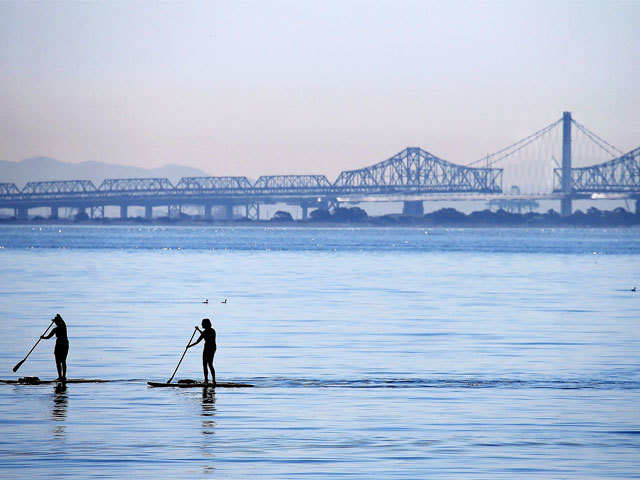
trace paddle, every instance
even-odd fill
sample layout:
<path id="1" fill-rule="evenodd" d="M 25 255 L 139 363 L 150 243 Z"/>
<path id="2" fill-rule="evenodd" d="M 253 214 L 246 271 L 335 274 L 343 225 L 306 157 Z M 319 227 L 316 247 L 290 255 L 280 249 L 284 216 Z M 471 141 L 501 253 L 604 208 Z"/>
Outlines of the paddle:
<path id="1" fill-rule="evenodd" d="M 189 341 L 186 346 L 184 351 L 171 377 L 167 382 L 167 383 L 171 383 L 187 351 L 188 347 L 193 339 L 197 330 L 197 327 L 196 327 Z"/>
<path id="2" fill-rule="evenodd" d="M 13 368 L 13 372 L 16 372 L 22 365 L 27 359 L 32 352 L 36 347 L 42 338 L 41 337 L 45 335 L 53 324 L 53 319 L 50 324 L 31 349 L 27 354 L 24 359 L 17 363 Z"/>

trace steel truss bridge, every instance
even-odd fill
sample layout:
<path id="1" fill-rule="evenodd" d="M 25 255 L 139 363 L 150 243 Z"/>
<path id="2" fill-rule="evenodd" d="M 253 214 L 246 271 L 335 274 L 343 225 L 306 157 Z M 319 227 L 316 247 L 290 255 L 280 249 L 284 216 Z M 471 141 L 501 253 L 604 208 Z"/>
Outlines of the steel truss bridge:
<path id="1" fill-rule="evenodd" d="M 323 175 L 287 175 L 261 176 L 253 183 L 246 177 L 183 177 L 174 185 L 166 178 L 105 179 L 97 188 L 90 180 L 74 180 L 29 182 L 20 190 L 14 183 L 0 183 L 0 209 L 13 209 L 17 218 L 28 218 L 30 208 L 49 207 L 52 218 L 58 218 L 59 208 L 69 208 L 84 212 L 90 211 L 91 217 L 104 216 L 104 208 L 110 206 L 120 207 L 120 218 L 127 218 L 130 205 L 145 207 L 145 218 L 153 218 L 153 207 L 167 207 L 169 215 L 174 215 L 184 206 L 203 206 L 205 217 L 211 218 L 213 207 L 224 207 L 226 218 L 232 218 L 234 207 L 244 207 L 247 218 L 259 219 L 261 204 L 287 203 L 301 206 L 303 219 L 307 217 L 308 210 L 315 208 L 335 208 L 341 204 L 376 201 L 404 201 L 403 213 L 409 215 L 423 215 L 423 200 L 483 200 L 523 202 L 541 200 L 560 200 L 562 215 L 570 215 L 572 199 L 621 197 L 636 199 L 636 212 L 640 214 L 640 147 L 611 160 L 587 167 L 572 168 L 571 147 L 571 129 L 573 125 L 581 129 L 602 148 L 613 147 L 573 120 L 569 112 L 565 112 L 562 118 L 541 130 L 485 158 L 486 166 L 458 165 L 442 159 L 418 147 L 410 147 L 383 161 L 367 167 L 341 172 L 333 183 Z M 519 151 L 554 128 L 562 125 L 562 166 L 553 170 L 554 183 L 553 190 L 542 194 L 524 194 L 503 192 L 503 169 L 491 166 Z"/>
<path id="2" fill-rule="evenodd" d="M 224 206 L 227 218 L 231 218 L 235 206 L 245 206 L 247 217 L 259 218 L 259 205 L 281 202 L 300 205 L 305 218 L 309 208 L 332 208 L 342 203 L 362 201 L 366 198 L 402 200 L 407 196 L 460 193 L 475 194 L 500 194 L 501 188 L 502 168 L 477 168 L 457 165 L 441 159 L 420 148 L 407 148 L 387 160 L 365 168 L 342 172 L 333 184 L 323 175 L 289 175 L 261 176 L 252 184 L 247 177 L 183 177 L 175 186 L 166 178 L 105 179 L 97 188 L 90 180 L 28 182 L 21 190 L 14 183 L 0 183 L 0 208 L 14 208 L 18 217 L 26 218 L 29 208 L 49 207 L 53 218 L 57 218 L 59 208 L 76 208 L 84 211 L 90 209 L 93 216 L 103 214 L 105 206 L 120 206 L 120 217 L 126 218 L 128 206 L 144 206 L 146 218 L 151 218 L 153 207 L 166 206 L 170 209 L 188 205 L 204 206 L 205 216 L 211 217 L 213 206 Z M 405 209 L 422 208 L 421 200 L 407 200 Z"/>
<path id="3" fill-rule="evenodd" d="M 571 169 L 570 183 L 572 191 L 578 194 L 604 194 L 608 193 L 627 194 L 638 194 L 640 182 L 640 147 L 619 157 L 604 163 L 588 167 L 576 168 Z M 562 168 L 555 168 L 554 173 L 557 186 L 554 191 L 562 191 Z"/>

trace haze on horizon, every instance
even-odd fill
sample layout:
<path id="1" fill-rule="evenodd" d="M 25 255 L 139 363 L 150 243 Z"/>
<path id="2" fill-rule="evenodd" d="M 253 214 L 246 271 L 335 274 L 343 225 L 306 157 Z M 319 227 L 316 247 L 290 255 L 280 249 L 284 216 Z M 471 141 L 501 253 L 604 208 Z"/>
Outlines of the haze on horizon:
<path id="1" fill-rule="evenodd" d="M 449 161 L 465 164 L 497 150 L 559 118 L 564 110 L 573 111 L 573 117 L 625 152 L 640 145 L 640 61 L 640 2 L 409 2 L 374 1 L 318 2 L 143 2 L 97 3 L 8 1 L 0 5 L 0 159 L 15 161 L 43 155 L 69 162 L 97 161 L 151 168 L 169 164 L 191 166 L 215 175 L 246 175 L 298 173 L 322 173 L 332 179 L 343 169 L 357 168 L 380 161 L 408 146 L 419 146 Z"/>

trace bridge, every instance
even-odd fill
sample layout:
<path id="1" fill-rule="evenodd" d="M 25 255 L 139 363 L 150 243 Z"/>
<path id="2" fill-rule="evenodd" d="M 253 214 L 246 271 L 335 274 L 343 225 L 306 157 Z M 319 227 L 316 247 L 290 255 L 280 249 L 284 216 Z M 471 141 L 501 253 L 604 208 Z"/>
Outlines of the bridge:
<path id="1" fill-rule="evenodd" d="M 378 201 L 402 201 L 405 215 L 422 216 L 424 201 L 485 200 L 497 205 L 533 205 L 539 200 L 560 200 L 562 216 L 570 215 L 574 199 L 625 198 L 635 200 L 636 213 L 640 213 L 640 148 L 623 153 L 574 120 L 569 112 L 565 112 L 562 118 L 509 146 L 466 165 L 454 164 L 418 147 L 408 147 L 388 159 L 359 169 L 342 171 L 333 183 L 323 175 L 287 175 L 261 176 L 253 183 L 246 177 L 183 177 L 174 185 L 166 178 L 105 179 L 98 187 L 89 180 L 72 180 L 29 182 L 21 189 L 12 183 L 0 183 L 0 209 L 13 209 L 15 217 L 27 219 L 31 208 L 50 208 L 50 218 L 58 218 L 60 208 L 70 208 L 94 217 L 104 216 L 105 207 L 119 206 L 121 219 L 127 218 L 129 206 L 145 207 L 145 218 L 152 219 L 154 207 L 165 207 L 169 216 L 188 206 L 203 207 L 205 218 L 212 218 L 213 207 L 223 207 L 226 218 L 232 218 L 235 207 L 243 207 L 246 217 L 256 219 L 260 217 L 260 205 L 282 203 L 301 206 L 303 220 L 312 208 L 332 209 L 342 204 Z M 582 151 L 579 159 L 593 164 L 573 168 L 572 150 L 585 141 L 592 147 L 591 153 Z M 520 174 L 507 170 L 511 186 L 503 190 L 505 167 L 521 164 Z M 604 161 L 594 162 L 593 148 L 607 156 Z M 554 141 L 560 128 L 562 132 L 561 145 Z M 523 192 L 515 182 L 528 182 Z M 543 178 L 542 183 L 536 186 L 535 180 Z M 561 157 L 561 165 L 555 158 Z"/>

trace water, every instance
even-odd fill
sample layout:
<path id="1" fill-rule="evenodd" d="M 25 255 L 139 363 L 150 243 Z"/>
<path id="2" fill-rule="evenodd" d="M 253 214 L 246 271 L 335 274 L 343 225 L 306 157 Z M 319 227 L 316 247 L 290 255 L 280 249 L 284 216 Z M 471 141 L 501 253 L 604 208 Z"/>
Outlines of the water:
<path id="1" fill-rule="evenodd" d="M 640 231 L 636 229 L 347 229 L 20 226 L 0 228 L 0 360 L 1 378 L 17 378 L 18 374 L 54 378 L 53 340 L 43 341 L 16 375 L 10 372 L 57 311 L 67 320 L 70 339 L 69 376 L 117 380 L 106 384 L 69 384 L 64 392 L 53 385 L 31 386 L 0 385 L 0 478 L 210 477 L 215 478 L 640 478 L 640 294 L 628 290 L 640 282 Z M 251 382 L 256 388 L 235 390 L 150 389 L 146 380 L 164 380 L 171 374 L 197 321 L 211 316 L 220 342 L 215 364 L 219 381 Z M 199 346 L 186 355 L 177 378 L 202 378 Z"/>

